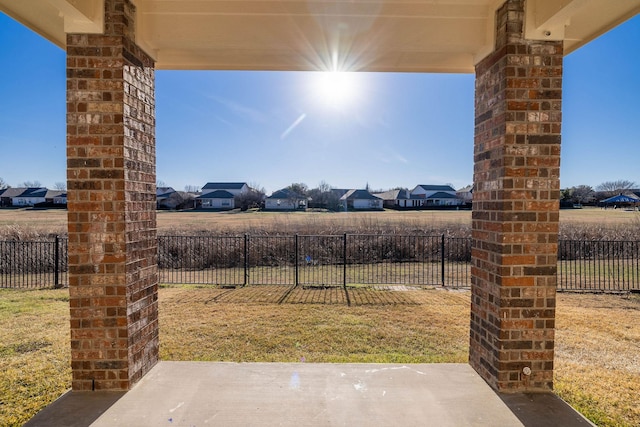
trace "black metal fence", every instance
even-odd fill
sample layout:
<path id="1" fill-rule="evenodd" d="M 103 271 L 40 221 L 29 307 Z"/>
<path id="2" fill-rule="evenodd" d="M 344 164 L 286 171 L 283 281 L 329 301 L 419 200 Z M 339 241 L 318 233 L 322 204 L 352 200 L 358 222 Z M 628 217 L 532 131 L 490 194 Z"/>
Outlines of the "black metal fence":
<path id="1" fill-rule="evenodd" d="M 559 242 L 558 253 L 558 288 L 564 290 L 617 291 L 640 291 L 640 241 L 582 241 L 567 240 Z"/>
<path id="2" fill-rule="evenodd" d="M 158 258 L 160 283 L 183 283 L 212 284 L 222 286 L 236 286 L 270 284 L 280 284 L 329 287 L 335 286 L 400 285 L 422 286 L 437 285 L 460 287 L 468 286 L 469 281 L 470 241 L 466 239 L 448 239 L 443 236 L 413 235 L 342 235 L 248 236 L 229 237 L 211 236 L 160 236 Z"/>
<path id="3" fill-rule="evenodd" d="M 470 283 L 471 239 L 428 235 L 343 235 L 252 236 L 159 236 L 158 241 L 158 264 L 161 283 L 205 284 L 226 287 L 269 284 L 283 284 L 306 287 L 387 286 L 445 286 L 455 288 L 468 288 Z M 640 291 L 640 241 L 560 241 L 558 252 L 558 290 L 609 291 Z M 57 238 L 51 241 L 0 241 L 0 288 L 37 288 L 67 285 L 67 238 Z"/>
<path id="4" fill-rule="evenodd" d="M 68 285 L 67 270 L 67 257 L 68 239 L 56 237 L 53 241 L 0 241 L 0 288 L 24 288 L 61 287 Z"/>

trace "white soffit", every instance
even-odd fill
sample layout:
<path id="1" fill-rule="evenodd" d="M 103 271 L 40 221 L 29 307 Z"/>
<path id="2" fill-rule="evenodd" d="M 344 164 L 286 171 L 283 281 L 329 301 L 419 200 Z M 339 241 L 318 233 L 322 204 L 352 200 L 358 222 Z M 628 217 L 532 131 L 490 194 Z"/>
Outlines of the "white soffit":
<path id="1" fill-rule="evenodd" d="M 154 58 L 158 69 L 300 70 L 350 70 L 415 72 L 472 73 L 477 62 L 493 50 L 495 12 L 504 0 L 132 0 L 137 9 L 135 42 Z M 563 40 L 567 54 L 640 12 L 640 0 L 526 0 L 525 36 L 531 39 Z M 104 25 L 104 0 L 0 0 L 0 9 L 64 49 L 67 33 L 100 33 Z"/>

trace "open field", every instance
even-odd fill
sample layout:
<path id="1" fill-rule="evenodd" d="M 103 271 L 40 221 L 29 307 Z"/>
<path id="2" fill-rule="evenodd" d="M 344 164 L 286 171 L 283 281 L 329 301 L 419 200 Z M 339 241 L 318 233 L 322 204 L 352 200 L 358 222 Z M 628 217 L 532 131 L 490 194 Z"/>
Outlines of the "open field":
<path id="1" fill-rule="evenodd" d="M 340 289 L 297 289 L 282 297 L 290 288 L 279 286 L 256 286 L 234 290 L 189 286 L 173 286 L 160 289 L 160 351 L 163 360 L 318 362 L 378 362 L 411 363 L 447 362 L 464 363 L 467 359 L 469 328 L 469 291 L 424 290 L 380 291 L 368 289 L 351 289 L 349 296 L 351 307 Z M 640 353 L 640 296 L 605 295 L 558 294 L 556 342 L 556 392 L 600 426 L 640 426 Z M 0 426 L 20 425 L 70 387 L 68 290 L 17 291 L 0 289 L 0 398 Z"/>
<path id="2" fill-rule="evenodd" d="M 471 211 L 398 211 L 333 213 L 321 212 L 260 212 L 256 211 L 240 212 L 236 210 L 228 212 L 189 211 L 181 212 L 158 211 L 157 220 L 158 231 L 162 234 L 169 234 L 174 231 L 188 232 L 205 230 L 229 233 L 241 233 L 259 229 L 291 230 L 302 233 L 307 229 L 316 229 L 320 227 L 334 229 L 340 233 L 356 228 L 379 227 L 400 227 L 404 229 L 425 230 L 440 229 L 450 227 L 471 227 Z M 67 211 L 60 210 L 0 209 L 0 232 L 5 228 L 34 229 L 47 233 L 66 233 Z M 617 209 L 584 208 L 586 209 L 560 210 L 560 221 L 562 226 L 577 225 L 604 227 L 640 227 L 640 212 Z"/>
<path id="3" fill-rule="evenodd" d="M 243 233 L 251 230 L 268 228 L 281 230 L 294 229 L 302 231 L 306 228 L 320 226 L 335 229 L 351 229 L 355 227 L 369 226 L 373 224 L 394 226 L 399 225 L 420 227 L 448 224 L 471 225 L 471 211 L 431 211 L 397 212 L 399 211 L 334 213 L 320 212 L 267 212 L 255 211 L 241 212 L 237 210 L 226 212 L 188 211 L 181 212 L 157 211 L 157 228 L 162 235 L 178 230 L 183 232 L 208 230 L 227 233 Z M 67 215 L 66 211 L 56 210 L 0 209 L 0 229 L 4 227 L 34 228 L 39 230 L 56 233 L 66 233 Z"/>

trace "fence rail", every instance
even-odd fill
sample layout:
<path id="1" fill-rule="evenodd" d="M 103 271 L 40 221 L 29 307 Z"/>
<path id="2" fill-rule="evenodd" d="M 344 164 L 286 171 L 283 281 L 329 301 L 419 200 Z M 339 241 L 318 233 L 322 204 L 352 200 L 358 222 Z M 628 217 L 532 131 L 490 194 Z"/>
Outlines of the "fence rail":
<path id="1" fill-rule="evenodd" d="M 284 284 L 307 287 L 388 286 L 444 286 L 456 288 L 470 287 L 471 239 L 429 235 L 344 234 L 340 235 L 241 236 L 158 236 L 158 255 L 159 279 L 161 283 L 209 284 L 221 287 L 272 284 Z M 583 241 L 565 240 L 558 243 L 558 290 L 619 291 L 640 291 L 640 241 Z M 22 288 L 59 287 L 68 285 L 67 239 L 58 237 L 51 241 L 0 241 L 0 288 Z"/>

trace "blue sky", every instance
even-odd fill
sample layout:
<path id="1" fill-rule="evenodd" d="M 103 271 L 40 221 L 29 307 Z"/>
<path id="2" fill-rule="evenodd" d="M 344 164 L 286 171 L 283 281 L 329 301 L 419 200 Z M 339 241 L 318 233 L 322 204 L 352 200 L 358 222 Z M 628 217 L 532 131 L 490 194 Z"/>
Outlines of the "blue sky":
<path id="1" fill-rule="evenodd" d="M 323 83 L 326 73 L 278 72 L 156 71 L 157 147 L 157 179 L 181 191 L 186 185 L 202 186 L 209 181 L 242 181 L 262 186 L 270 193 L 297 181 L 314 188 L 323 180 L 334 187 L 386 189 L 399 186 L 411 188 L 418 184 L 451 184 L 458 189 L 472 182 L 473 164 L 474 75 L 358 73 L 345 83 Z M 625 179 L 640 182 L 640 49 L 640 15 L 565 57 L 564 79 L 561 187 L 585 184 L 595 186 L 604 181 Z M 36 180 L 48 187 L 65 180 L 65 52 L 0 13 L 0 177 L 13 186 Z"/>

